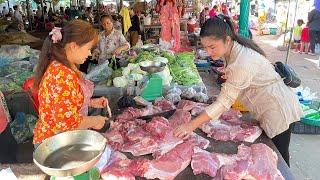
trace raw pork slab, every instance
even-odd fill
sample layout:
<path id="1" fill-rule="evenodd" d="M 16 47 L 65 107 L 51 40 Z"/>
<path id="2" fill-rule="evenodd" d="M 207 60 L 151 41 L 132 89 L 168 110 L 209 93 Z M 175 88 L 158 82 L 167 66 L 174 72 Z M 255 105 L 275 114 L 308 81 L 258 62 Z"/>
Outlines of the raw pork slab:
<path id="1" fill-rule="evenodd" d="M 101 173 L 101 178 L 104 180 L 135 180 L 135 179 L 134 175 L 132 175 L 130 170 L 128 167 L 130 166 L 131 162 L 131 160 L 129 159 L 123 154 L 119 152 L 116 151 L 112 153 L 108 163 L 106 165 L 103 169 Z"/>
<path id="2" fill-rule="evenodd" d="M 233 164 L 228 166 L 224 166 L 221 170 L 221 176 L 225 179 L 231 179 L 238 180 L 245 179 L 268 180 L 284 180 L 283 176 L 277 168 L 277 164 L 278 158 L 276 153 L 270 148 L 264 144 L 260 143 L 258 144 L 254 144 L 249 147 L 242 144 L 238 148 L 238 158 L 237 162 Z"/>
<path id="3" fill-rule="evenodd" d="M 195 175 L 199 174 L 204 173 L 212 177 L 216 176 L 219 169 L 224 165 L 226 165 L 234 163 L 236 159 L 236 155 L 230 155 L 214 153 L 211 153 L 207 151 L 203 150 L 198 147 L 194 147 L 194 153 L 192 157 L 191 166 Z"/>
<path id="4" fill-rule="evenodd" d="M 168 152 L 175 148 L 177 145 L 183 143 L 183 140 L 174 136 L 173 133 L 172 129 L 171 131 L 166 134 L 164 138 L 158 141 L 158 145 L 157 149 L 153 152 L 152 156 L 157 159 L 158 159 Z M 200 140 L 197 139 L 199 143 L 199 145 L 205 146 L 206 145 L 206 141 L 205 143 L 203 139 L 202 142 L 200 138 Z"/>
<path id="5" fill-rule="evenodd" d="M 169 101 L 165 99 L 160 99 L 162 100 L 155 100 L 154 105 L 155 106 L 160 108 L 162 112 L 163 111 L 167 111 L 171 110 L 176 109 L 175 105 L 170 101 Z"/>
<path id="6" fill-rule="evenodd" d="M 191 166 L 193 170 L 195 175 L 197 174 L 204 173 L 209 175 L 215 179 L 234 180 L 250 179 L 255 180 L 282 180 L 284 179 L 280 172 L 277 168 L 277 162 L 278 158 L 276 153 L 270 148 L 264 144 L 260 143 L 258 144 L 254 144 L 249 147 L 242 144 L 238 148 L 238 153 L 234 155 L 230 155 L 215 153 L 210 153 L 204 150 L 197 148 L 194 149 L 194 154 L 192 157 Z"/>
<path id="7" fill-rule="evenodd" d="M 191 111 L 195 106 L 196 108 L 197 102 L 192 101 L 188 100 L 183 100 L 179 101 L 179 102 L 177 106 L 177 109 L 181 109 L 187 111 Z"/>
<path id="8" fill-rule="evenodd" d="M 170 124 L 171 128 L 175 129 L 177 126 L 178 128 L 178 126 L 191 121 L 191 115 L 188 111 L 180 110 L 176 110 L 176 111 L 169 119 Z"/>
<path id="9" fill-rule="evenodd" d="M 257 126 L 249 125 L 244 123 L 239 125 L 237 123 L 236 125 L 222 120 L 212 120 L 207 123 L 203 124 L 200 128 L 201 130 L 207 134 L 207 136 L 217 140 L 224 141 L 229 141 L 229 140 L 237 142 L 238 141 L 253 142 L 262 134 L 262 130 Z"/>
<path id="10" fill-rule="evenodd" d="M 190 141 L 177 145 L 174 149 L 162 156 L 161 158 L 144 162 L 143 163 L 140 167 L 145 167 L 139 169 L 145 169 L 145 171 L 142 176 L 148 179 L 153 179 L 157 178 L 161 180 L 172 180 L 190 164 L 194 146 Z"/>
<path id="11" fill-rule="evenodd" d="M 121 151 L 124 152 L 129 152 L 133 155 L 136 156 L 140 156 L 150 154 L 156 151 L 157 150 L 159 145 L 158 144 L 157 140 L 151 136 L 145 136 L 145 137 L 135 141 L 130 141 L 122 145 Z"/>
<path id="12" fill-rule="evenodd" d="M 145 124 L 144 129 L 152 135 L 157 137 L 162 138 L 172 129 L 169 122 L 166 118 L 160 117 L 154 117 L 149 123 Z"/>

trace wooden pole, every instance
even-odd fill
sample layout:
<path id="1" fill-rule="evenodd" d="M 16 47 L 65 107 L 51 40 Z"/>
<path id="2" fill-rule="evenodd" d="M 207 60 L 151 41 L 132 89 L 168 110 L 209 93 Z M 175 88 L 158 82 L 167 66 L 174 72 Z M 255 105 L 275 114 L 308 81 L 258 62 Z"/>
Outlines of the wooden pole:
<path id="1" fill-rule="evenodd" d="M 291 28 L 290 32 L 290 36 L 288 45 L 287 50 L 285 63 L 287 64 L 289 59 L 289 54 L 291 46 L 291 42 L 293 34 L 294 25 L 295 25 L 296 16 L 298 5 L 298 0 L 296 0 L 295 9 L 294 17 L 293 22 L 292 28 Z"/>

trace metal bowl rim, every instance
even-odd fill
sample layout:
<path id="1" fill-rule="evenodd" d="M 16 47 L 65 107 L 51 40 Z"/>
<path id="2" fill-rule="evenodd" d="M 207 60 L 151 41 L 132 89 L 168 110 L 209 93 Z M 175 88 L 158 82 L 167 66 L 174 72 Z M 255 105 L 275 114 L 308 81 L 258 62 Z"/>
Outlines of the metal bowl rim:
<path id="1" fill-rule="evenodd" d="M 100 134 L 104 139 L 104 143 L 103 147 L 98 155 L 89 161 L 86 162 L 78 166 L 70 168 L 50 168 L 43 165 L 38 162 L 35 158 L 35 154 L 38 148 L 33 152 L 33 160 L 36 165 L 47 174 L 57 176 L 56 174 L 48 173 L 48 171 L 56 171 L 54 172 L 63 171 L 70 171 L 83 167 L 92 163 L 99 160 L 104 152 L 107 146 L 107 141 L 105 137 L 104 137 L 99 133 L 95 131 L 87 130 L 71 130 L 73 131 L 69 131 L 65 132 L 55 135 L 56 136 L 62 135 L 63 133 L 67 133 L 79 131 L 86 131 L 88 132 Z M 51 139 L 49 138 L 48 138 L 44 140 L 39 146 L 44 143 L 49 141 Z M 52 137 L 54 137 L 53 135 Z"/>

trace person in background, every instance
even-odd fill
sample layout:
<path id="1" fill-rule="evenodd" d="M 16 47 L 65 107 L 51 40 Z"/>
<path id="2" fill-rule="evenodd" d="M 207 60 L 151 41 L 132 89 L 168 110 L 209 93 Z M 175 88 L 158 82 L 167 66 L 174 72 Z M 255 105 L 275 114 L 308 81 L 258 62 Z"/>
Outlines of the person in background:
<path id="1" fill-rule="evenodd" d="M 14 11 L 13 15 L 16 20 L 20 23 L 23 23 L 23 19 L 21 14 L 19 10 L 18 11 L 18 6 L 14 5 L 16 6 L 13 6 Z"/>
<path id="2" fill-rule="evenodd" d="M 304 53 L 308 54 L 309 53 L 309 49 L 310 39 L 309 33 L 308 22 L 305 27 L 302 29 L 301 36 L 301 42 L 300 53 L 304 52 Z"/>
<path id="3" fill-rule="evenodd" d="M 54 15 L 52 7 L 50 7 L 48 13 L 48 19 L 49 21 L 53 21 L 53 13 Z"/>
<path id="4" fill-rule="evenodd" d="M 310 37 L 310 48 L 311 52 L 310 55 L 315 55 L 315 47 L 316 43 L 320 43 L 320 10 L 314 9 L 308 14 L 308 21 Z"/>
<path id="5" fill-rule="evenodd" d="M 210 10 L 209 14 L 210 18 L 212 18 L 216 16 L 218 12 L 218 6 L 216 5 L 215 4 L 211 10 Z"/>
<path id="6" fill-rule="evenodd" d="M 110 63 L 110 61 L 113 56 L 117 56 L 121 54 L 124 51 L 128 50 L 130 47 L 130 45 L 126 40 L 124 36 L 121 32 L 114 29 L 113 20 L 111 16 L 109 15 L 102 15 L 100 19 L 101 24 L 103 27 L 104 31 L 101 32 L 99 36 L 99 42 L 97 48 L 94 50 L 93 57 L 98 57 L 98 63 L 101 64 L 108 60 Z"/>
<path id="7" fill-rule="evenodd" d="M 187 24 L 187 30 L 189 34 L 194 33 L 197 26 L 197 23 L 195 17 L 193 16 L 194 17 L 189 17 Z"/>
<path id="8" fill-rule="evenodd" d="M 200 26 L 202 26 L 208 18 L 209 14 L 209 9 L 210 8 L 206 7 L 201 11 L 200 15 L 200 19 L 199 23 L 200 21 Z"/>
<path id="9" fill-rule="evenodd" d="M 133 10 L 131 18 L 131 22 L 132 26 L 129 29 L 130 37 L 130 41 L 131 47 L 134 47 L 138 41 L 139 39 L 139 35 L 141 35 L 140 24 L 140 11 L 135 9 L 136 10 Z"/>
<path id="10" fill-rule="evenodd" d="M 108 101 L 105 97 L 91 99 L 93 94 L 94 84 L 90 81 L 86 80 L 78 69 L 77 66 L 85 62 L 86 58 L 91 54 L 91 48 L 95 45 L 98 40 L 98 33 L 90 23 L 80 20 L 74 20 L 62 28 L 55 28 L 45 40 L 40 54 L 38 63 L 35 72 L 34 89 L 38 90 L 39 106 L 39 119 L 36 124 L 34 130 L 34 136 L 33 143 L 35 147 L 45 140 L 59 133 L 79 129 L 101 129 L 104 125 L 107 118 L 102 116 L 88 116 L 88 107 L 99 108 L 107 107 Z"/>
<path id="11" fill-rule="evenodd" d="M 4 16 L 5 16 L 10 12 L 5 8 L 7 7 L 3 7 L 2 14 Z"/>
<path id="12" fill-rule="evenodd" d="M 8 12 L 7 16 L 12 17 L 13 17 L 13 12 L 12 8 L 9 8 L 9 12 Z"/>
<path id="13" fill-rule="evenodd" d="M 293 34 L 294 44 L 295 44 L 297 48 L 296 49 L 297 52 L 299 48 L 300 49 L 299 45 L 300 46 L 301 37 L 302 25 L 304 23 L 302 19 L 298 19 L 297 21 L 297 25 L 294 27 Z"/>
<path id="14" fill-rule="evenodd" d="M 265 52 L 255 43 L 251 40 L 243 38 L 236 33 L 233 27 L 233 24 L 229 17 L 220 15 L 219 17 L 209 18 L 201 29 L 200 36 L 202 45 L 214 61 L 222 58 L 226 66 L 224 70 L 225 74 L 227 80 L 222 87 L 219 95 L 214 103 L 206 107 L 204 111 L 197 117 L 193 120 L 176 128 L 174 132 L 175 136 L 181 138 L 187 138 L 192 132 L 203 124 L 211 120 L 215 120 L 219 118 L 221 114 L 230 109 L 231 105 L 237 100 L 247 108 L 255 117 L 259 122 L 261 127 L 269 138 L 271 138 L 273 142 L 288 165 L 289 167 L 289 148 L 291 133 L 291 123 L 298 121 L 303 114 L 299 101 L 293 89 L 289 87 L 285 84 L 280 76 L 274 69 L 274 67 L 266 57 Z"/>
<path id="15" fill-rule="evenodd" d="M 23 18 L 18 8 L 18 6 L 13 6 L 14 10 L 14 12 L 13 16 L 15 20 L 18 24 L 18 30 L 22 31 L 23 29 L 24 31 L 24 25 Z"/>
<path id="16" fill-rule="evenodd" d="M 113 15 L 112 16 L 113 21 L 114 29 L 120 32 L 122 32 L 122 27 L 121 18 L 122 20 L 121 16 Z"/>
<path id="17" fill-rule="evenodd" d="M 42 15 L 42 11 L 40 7 L 40 6 L 37 7 L 36 16 L 39 18 L 37 19 L 41 19 Z"/>
<path id="18" fill-rule="evenodd" d="M 43 9 L 44 12 L 42 13 L 44 13 L 42 17 L 44 19 L 48 19 L 48 15 L 47 6 L 44 6 Z"/>
<path id="19" fill-rule="evenodd" d="M 45 29 L 46 31 L 50 31 L 55 27 L 54 23 L 53 23 L 47 19 L 45 19 Z"/>
<path id="20" fill-rule="evenodd" d="M 10 122 L 12 121 L 8 108 L 5 97 L 1 91 L 0 92 L 0 143 L 2 147 L 0 149 L 0 163 L 2 164 L 17 163 L 17 161 L 16 154 L 18 149 L 18 145 L 11 131 Z"/>

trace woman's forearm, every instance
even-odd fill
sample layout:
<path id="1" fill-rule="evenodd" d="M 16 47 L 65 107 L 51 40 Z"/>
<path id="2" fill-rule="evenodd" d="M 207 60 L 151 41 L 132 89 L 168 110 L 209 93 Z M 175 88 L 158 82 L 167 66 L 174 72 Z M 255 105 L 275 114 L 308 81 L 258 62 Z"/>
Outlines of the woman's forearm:
<path id="1" fill-rule="evenodd" d="M 94 122 L 96 117 L 94 116 L 84 116 L 79 126 L 79 129 L 88 129 L 93 127 L 94 125 L 93 121 Z"/>
<path id="2" fill-rule="evenodd" d="M 191 122 L 193 128 L 195 129 L 201 126 L 202 124 L 207 122 L 211 120 L 211 118 L 205 111 L 202 113 L 193 120 Z"/>

